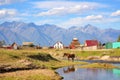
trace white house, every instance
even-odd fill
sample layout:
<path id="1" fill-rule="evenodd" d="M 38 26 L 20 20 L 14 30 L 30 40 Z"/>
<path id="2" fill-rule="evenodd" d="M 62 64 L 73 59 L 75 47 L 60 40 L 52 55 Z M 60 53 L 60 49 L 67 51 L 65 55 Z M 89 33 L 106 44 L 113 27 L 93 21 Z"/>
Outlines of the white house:
<path id="1" fill-rule="evenodd" d="M 62 42 L 59 41 L 57 42 L 53 45 L 55 49 L 63 49 L 64 48 L 64 44 L 63 46 Z"/>

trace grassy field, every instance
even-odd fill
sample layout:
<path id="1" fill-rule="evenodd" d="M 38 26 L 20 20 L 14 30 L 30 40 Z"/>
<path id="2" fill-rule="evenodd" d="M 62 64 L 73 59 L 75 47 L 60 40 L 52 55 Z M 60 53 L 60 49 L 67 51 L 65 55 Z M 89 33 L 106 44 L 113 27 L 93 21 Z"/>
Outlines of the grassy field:
<path id="1" fill-rule="evenodd" d="M 120 68 L 111 64 L 105 63 L 91 63 L 93 64 L 88 64 L 80 66 L 80 68 L 102 68 L 107 69 Z"/>
<path id="2" fill-rule="evenodd" d="M 66 49 L 62 50 L 48 49 L 42 49 L 36 50 L 38 49 L 24 50 L 14 50 L 0 49 L 0 68 L 6 66 L 5 68 L 11 69 L 15 69 L 16 71 L 11 72 L 7 73 L 0 73 L 0 80 L 60 80 L 60 76 L 57 75 L 54 71 L 55 69 L 60 67 L 72 65 L 77 64 L 88 64 L 84 62 L 75 62 L 64 60 L 62 60 L 67 58 L 63 58 L 63 53 L 73 53 L 75 54 L 77 59 L 85 59 L 90 56 L 101 56 L 105 54 L 105 55 L 116 56 L 120 56 L 120 49 L 109 50 L 87 51 L 72 50 Z M 25 70 L 28 69 L 29 69 L 30 67 L 30 70 Z M 16 70 L 16 69 L 20 69 L 21 70 Z"/>
<path id="3" fill-rule="evenodd" d="M 61 78 L 56 74 L 55 73 L 53 70 L 45 69 L 38 69 L 34 70 L 27 70 L 12 72 L 8 73 L 0 74 L 0 80 L 60 80 Z"/>
<path id="4" fill-rule="evenodd" d="M 72 65 L 77 64 L 87 64 L 84 62 L 75 62 L 64 60 L 59 59 L 58 57 L 62 57 L 63 56 L 59 54 L 64 52 L 65 51 L 57 50 L 47 50 L 49 49 L 43 50 L 10 50 L 0 49 L 0 70 L 2 67 L 6 67 L 4 68 L 9 70 L 6 71 L 12 70 L 16 70 L 15 71 L 7 73 L 0 73 L 0 80 L 60 80 L 60 76 L 59 76 L 53 71 L 57 68 L 64 66 Z M 26 69 L 30 69 L 31 70 L 26 70 Z"/>

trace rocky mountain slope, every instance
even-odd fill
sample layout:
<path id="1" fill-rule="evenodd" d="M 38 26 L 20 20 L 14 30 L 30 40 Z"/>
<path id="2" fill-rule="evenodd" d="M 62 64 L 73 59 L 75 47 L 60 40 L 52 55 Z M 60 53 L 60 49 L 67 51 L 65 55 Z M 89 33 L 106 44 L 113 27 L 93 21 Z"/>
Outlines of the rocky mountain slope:
<path id="1" fill-rule="evenodd" d="M 0 25 L 0 40 L 6 40 L 4 41 L 8 44 L 12 44 L 11 43 L 15 42 L 19 44 L 22 44 L 22 42 L 30 41 L 35 43 L 34 44 L 38 45 L 40 44 L 42 46 L 52 46 L 56 41 L 60 41 L 64 43 L 62 44 L 69 45 L 72 39 L 73 38 L 75 37 L 79 39 L 80 43 L 85 43 L 83 42 L 87 39 L 96 39 L 101 42 L 103 43 L 106 42 L 116 41 L 116 40 L 120 34 L 120 30 L 110 29 L 100 29 L 97 27 L 95 27 L 89 24 L 83 27 L 75 26 L 73 26 L 68 29 L 61 28 L 55 25 L 46 24 L 42 25 L 37 25 L 33 23 L 29 23 L 19 22 L 14 21 L 12 22 L 5 22 L 1 24 Z"/>

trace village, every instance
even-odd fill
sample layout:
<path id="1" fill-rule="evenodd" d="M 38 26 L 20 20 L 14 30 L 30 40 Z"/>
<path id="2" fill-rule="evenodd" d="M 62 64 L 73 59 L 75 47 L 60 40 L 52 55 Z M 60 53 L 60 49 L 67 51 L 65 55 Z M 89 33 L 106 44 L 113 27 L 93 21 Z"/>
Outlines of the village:
<path id="1" fill-rule="evenodd" d="M 58 69 L 61 67 L 63 67 L 63 70 L 62 70 L 65 74 L 74 72 L 75 71 L 78 69 L 84 69 L 82 68 L 88 69 L 88 68 L 92 70 L 95 68 L 98 69 L 111 69 L 118 68 L 114 65 L 110 64 L 111 62 L 115 63 L 120 62 L 120 53 L 119 55 L 120 49 L 118 49 L 120 46 L 120 42 L 107 43 L 106 45 L 100 45 L 100 43 L 96 40 L 86 40 L 84 44 L 81 44 L 78 39 L 79 38 L 73 38 L 70 43 L 69 46 L 66 47 L 63 43 L 59 41 L 54 44 L 52 45 L 54 46 L 42 47 L 39 45 L 34 45 L 34 43 L 32 42 L 23 42 L 22 45 L 18 45 L 18 44 L 14 42 L 13 44 L 9 45 L 5 45 L 1 44 L 0 49 L 0 57 L 1 55 L 0 62 L 0 76 L 1 80 L 9 80 L 10 77 L 12 79 L 10 80 L 15 80 L 19 79 L 24 80 L 62 80 L 62 77 L 54 72 Z M 68 58 L 67 54 L 65 57 L 65 53 L 69 53 L 70 55 Z M 66 69 L 64 69 L 64 66 L 68 66 L 68 70 Z M 73 65 L 83 65 L 78 67 L 77 67 Z M 93 62 L 94 63 L 85 62 L 88 61 L 93 61 Z M 95 62 L 94 61 L 98 61 L 97 63 Z M 4 43 L 4 42 L 5 41 L 1 42 Z M 102 61 L 102 62 L 98 62 L 100 61 Z M 101 63 L 104 62 L 106 63 Z M 71 65 L 73 66 L 70 66 Z M 118 69 L 117 70 L 118 72 Z M 21 75 L 22 74 L 24 75 Z"/>
<path id="2" fill-rule="evenodd" d="M 120 80 L 120 0 L 0 0 L 0 80 Z"/>
<path id="3" fill-rule="evenodd" d="M 57 42 L 52 45 L 54 46 L 45 46 L 41 47 L 40 45 L 34 45 L 34 43 L 32 42 L 23 42 L 22 45 L 19 45 L 15 42 L 12 43 L 14 44 L 8 44 L 10 45 L 4 44 L 5 42 L 0 41 L 0 48 L 7 49 L 16 49 L 14 50 L 19 49 L 30 49 L 28 48 L 33 49 L 71 49 L 86 50 L 96 50 L 111 49 L 115 49 L 120 48 L 120 42 L 109 42 L 102 44 L 97 40 L 87 40 L 83 43 L 85 44 L 81 44 L 78 39 L 79 38 L 73 38 L 70 44 L 68 45 L 70 46 L 65 46 L 61 41 L 57 41 Z"/>

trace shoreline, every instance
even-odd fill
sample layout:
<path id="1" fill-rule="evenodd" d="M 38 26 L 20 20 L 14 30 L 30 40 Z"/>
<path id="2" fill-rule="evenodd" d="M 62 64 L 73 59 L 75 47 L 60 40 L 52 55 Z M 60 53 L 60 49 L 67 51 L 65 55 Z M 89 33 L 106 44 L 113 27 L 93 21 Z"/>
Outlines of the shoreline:
<path id="1" fill-rule="evenodd" d="M 87 64 L 87 62 L 85 62 L 85 58 L 86 59 L 88 58 L 86 57 L 93 56 L 101 56 L 103 52 L 93 52 L 95 51 L 89 52 L 91 51 L 81 52 L 78 51 L 74 52 L 73 50 L 73 53 L 76 53 L 77 59 L 76 57 L 76 61 L 72 62 L 73 61 L 69 61 L 65 58 L 66 60 L 61 60 L 64 59 L 63 56 L 62 58 L 64 52 L 66 52 L 70 53 L 72 51 L 68 50 L 51 50 L 47 49 L 37 50 L 6 50 L 2 49 L 4 50 L 0 50 L 0 57 L 1 55 L 0 62 L 0 70 L 1 68 L 1 67 L 5 67 L 3 68 L 8 69 L 8 71 L 13 69 L 17 70 L 15 69 L 19 69 L 26 68 L 22 70 L 21 71 L 17 71 L 2 73 L 0 73 L 0 80 L 15 80 L 17 79 L 24 80 L 28 79 L 29 80 L 33 79 L 36 80 L 53 80 L 54 77 L 54 80 L 59 80 L 61 76 L 57 73 L 56 74 L 55 69 L 66 66 L 75 65 L 83 64 Z M 51 75 L 49 76 L 47 75 L 48 73 L 51 74 L 51 73 L 55 75 Z M 25 69 L 29 69 L 29 68 L 33 70 L 25 70 Z M 115 55 L 119 54 L 118 53 L 118 51 L 117 51 Z M 84 59 L 84 60 L 81 60 L 81 56 Z M 27 73 L 29 75 L 24 75 Z M 18 79 L 17 77 L 15 76 L 18 76 L 19 75 Z M 93 60 L 94 62 L 96 61 L 94 60 Z M 5 66 L 2 66 L 3 64 Z M 38 73 L 36 72 L 37 70 L 38 72 Z M 9 73 L 9 75 L 7 74 Z M 111 55 L 111 52 L 110 53 Z M 38 69 L 35 69 L 36 68 Z M 31 73 L 32 72 L 34 73 Z M 45 73 L 46 71 L 46 74 Z M 29 78 L 30 76 L 30 79 Z"/>

